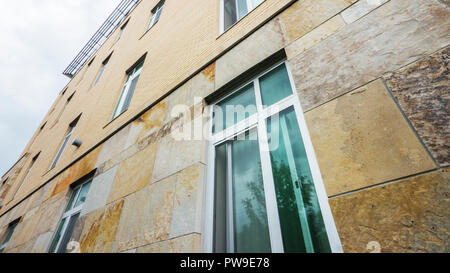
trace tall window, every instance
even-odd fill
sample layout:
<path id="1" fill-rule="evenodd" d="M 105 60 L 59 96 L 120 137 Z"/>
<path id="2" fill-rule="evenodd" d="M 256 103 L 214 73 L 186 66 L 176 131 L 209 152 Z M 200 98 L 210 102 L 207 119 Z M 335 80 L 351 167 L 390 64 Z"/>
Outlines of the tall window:
<path id="1" fill-rule="evenodd" d="M 112 54 L 110 54 L 103 62 L 101 67 L 95 80 L 93 84 L 94 87 L 98 82 L 102 76 L 103 73 L 110 59 Z"/>
<path id="2" fill-rule="evenodd" d="M 234 24 L 264 1 L 265 0 L 221 0 L 221 13 L 223 18 L 222 23 L 221 32 L 223 32 L 229 28 Z"/>
<path id="3" fill-rule="evenodd" d="M 59 121 L 63 114 L 66 110 L 68 105 L 69 105 L 70 102 L 73 98 L 75 94 L 75 91 L 67 100 L 63 108 L 58 116 L 58 117 L 55 122 L 55 124 Z"/>
<path id="4" fill-rule="evenodd" d="M 72 135 L 75 128 L 78 122 L 80 117 L 79 117 L 73 121 L 69 126 L 69 128 L 57 153 L 51 165 L 50 169 L 52 169 L 55 167 L 59 160 Z"/>
<path id="5" fill-rule="evenodd" d="M 282 63 L 243 86 L 213 106 L 212 144 L 210 150 L 210 166 L 216 166 L 209 171 L 208 193 L 209 203 L 207 215 L 207 234 L 206 248 L 212 251 L 238 253 L 284 252 L 305 253 L 342 251 L 323 184 L 306 127 L 301 106 L 293 86 L 286 62 Z"/>
<path id="6" fill-rule="evenodd" d="M 115 42 L 119 41 L 123 34 L 126 28 L 129 21 L 129 19 L 121 26 L 120 31 Z"/>
<path id="7" fill-rule="evenodd" d="M 160 17 L 164 4 L 164 0 L 161 0 L 157 5 L 152 11 L 152 15 L 149 23 L 147 27 L 147 31 L 148 30 L 155 25 L 158 21 Z"/>
<path id="8" fill-rule="evenodd" d="M 32 160 L 28 169 L 19 186 L 14 194 L 13 199 L 15 198 L 17 194 L 20 190 L 24 184 L 30 173 L 32 169 L 40 154 L 39 152 Z"/>
<path id="9" fill-rule="evenodd" d="M 4 236 L 2 239 L 0 247 L 0 253 L 3 253 L 7 246 L 18 224 L 20 220 L 21 219 L 18 219 L 10 223 Z"/>
<path id="10" fill-rule="evenodd" d="M 144 60 L 141 60 L 128 74 L 117 103 L 112 117 L 112 120 L 116 118 L 121 114 L 127 110 L 130 104 L 132 98 L 139 79 L 139 77 L 143 67 Z"/>
<path id="11" fill-rule="evenodd" d="M 49 253 L 65 253 L 67 249 L 67 246 L 71 237 L 76 223 L 79 217 L 84 204 L 92 182 L 92 177 L 87 179 L 80 185 L 76 186 L 73 190 L 72 194 L 56 233 L 50 246 Z"/>

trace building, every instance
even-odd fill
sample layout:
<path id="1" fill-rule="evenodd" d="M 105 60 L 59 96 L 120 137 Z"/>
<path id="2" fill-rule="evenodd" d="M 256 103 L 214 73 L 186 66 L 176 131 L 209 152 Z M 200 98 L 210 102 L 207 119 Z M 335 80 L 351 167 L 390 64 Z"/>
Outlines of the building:
<path id="1" fill-rule="evenodd" d="M 51 107 L 18 161 L 1 179 L 0 251 L 7 252 L 376 252 L 449 252 L 449 101 L 450 8 L 448 0 L 188 0 L 124 0 L 64 73 L 72 78 Z"/>

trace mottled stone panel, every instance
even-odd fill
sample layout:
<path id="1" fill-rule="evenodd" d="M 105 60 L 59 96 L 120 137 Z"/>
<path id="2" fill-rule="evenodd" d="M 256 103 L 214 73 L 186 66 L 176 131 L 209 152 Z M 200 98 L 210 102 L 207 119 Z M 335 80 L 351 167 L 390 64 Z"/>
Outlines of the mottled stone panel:
<path id="1" fill-rule="evenodd" d="M 201 233 L 201 216 L 203 192 L 204 175 L 205 169 L 202 164 L 197 164 L 180 172 L 178 175 L 175 194 L 175 199 L 172 217 L 170 233 L 170 238 L 178 237 L 184 235 L 194 233 L 194 232 Z"/>
<path id="2" fill-rule="evenodd" d="M 311 48 L 318 43 L 332 35 L 345 27 L 345 23 L 342 19 L 340 15 L 337 15 L 302 37 L 297 40 L 286 47 L 286 54 L 288 59 L 291 59 L 300 54 Z"/>
<path id="3" fill-rule="evenodd" d="M 450 166 L 450 68 L 449 63 L 450 59 L 450 46 L 426 58 L 395 72 L 385 76 L 386 82 L 392 92 L 398 101 L 403 110 L 430 151 L 438 163 L 442 166 Z"/>
<path id="4" fill-rule="evenodd" d="M 108 198 L 115 178 L 118 167 L 114 167 L 106 172 L 94 178 L 91 185 L 89 192 L 87 196 L 81 212 L 81 216 L 83 216 L 101 208 L 105 206 L 107 203 Z"/>
<path id="5" fill-rule="evenodd" d="M 387 91 L 380 79 L 365 86 L 317 108 L 305 115 L 312 140 L 328 195 L 331 196 L 430 170 L 436 167 Z"/>
<path id="6" fill-rule="evenodd" d="M 115 240 L 116 234 L 124 203 L 124 199 L 114 203 L 103 209 L 98 210 L 88 215 L 85 220 L 84 227 L 81 237 L 80 243 L 81 253 L 108 253 L 112 251 L 113 244 Z"/>
<path id="7" fill-rule="evenodd" d="M 48 252 L 50 245 L 52 239 L 54 234 L 53 232 L 49 232 L 39 236 L 36 240 L 31 250 L 31 253 L 44 253 Z"/>
<path id="8" fill-rule="evenodd" d="M 119 165 L 115 179 L 109 195 L 107 203 L 110 203 L 123 197 L 140 190 L 147 186 L 150 183 L 153 171 L 153 167 L 155 159 L 157 145 L 153 144 L 124 161 Z"/>
<path id="9" fill-rule="evenodd" d="M 295 2 L 293 5 L 281 13 L 280 18 L 289 41 L 291 42 L 303 36 L 321 24 L 339 13 L 357 0 L 304 0 Z"/>
<path id="10" fill-rule="evenodd" d="M 97 167 L 102 165 L 102 164 L 115 157 L 126 148 L 127 141 L 128 137 L 131 127 L 131 125 L 129 125 L 124 128 L 114 135 L 104 143 L 97 159 L 96 165 Z"/>
<path id="11" fill-rule="evenodd" d="M 371 242 L 379 242 L 382 252 L 450 252 L 449 237 L 450 224 L 449 220 L 449 190 L 450 174 L 448 170 L 423 175 L 411 178 L 398 182 L 358 192 L 353 194 L 332 199 L 330 203 L 341 240 L 345 252 L 368 252 L 367 245 Z"/>
<path id="12" fill-rule="evenodd" d="M 361 0 L 356 3 L 344 11 L 342 13 L 342 17 L 347 24 L 351 24 L 375 9 L 390 0 Z"/>
<path id="13" fill-rule="evenodd" d="M 125 204 L 122 213 L 115 243 L 113 249 L 114 252 L 121 252 L 157 242 L 167 240 L 169 236 L 171 219 L 174 200 L 176 181 L 177 176 L 172 176 L 160 182 L 152 184 L 140 191 L 125 198 Z"/>
<path id="14" fill-rule="evenodd" d="M 294 58 L 290 62 L 296 86 L 299 93 L 304 110 L 307 111 L 381 76 L 388 71 L 394 71 L 399 68 L 448 45 L 450 29 L 450 10 L 437 1 L 421 0 L 412 1 L 406 0 L 392 0 L 359 20 L 357 24 L 347 25 L 344 29 Z"/>
<path id="15" fill-rule="evenodd" d="M 191 234 L 185 236 L 176 238 L 171 240 L 164 241 L 138 248 L 136 252 L 139 253 L 199 253 L 201 250 L 201 235 L 197 234 Z"/>
<path id="16" fill-rule="evenodd" d="M 159 181 L 184 169 L 198 162 L 204 162 L 205 156 L 205 142 L 198 140 L 177 140 L 172 137 L 172 135 L 168 135 L 159 142 L 158 147 L 152 179 L 152 183 Z"/>
<path id="17" fill-rule="evenodd" d="M 259 29 L 248 38 L 243 41 L 216 61 L 215 84 L 216 90 L 240 75 L 258 63 L 262 61 L 284 47 L 286 44 L 281 25 L 278 19 L 274 19 Z"/>

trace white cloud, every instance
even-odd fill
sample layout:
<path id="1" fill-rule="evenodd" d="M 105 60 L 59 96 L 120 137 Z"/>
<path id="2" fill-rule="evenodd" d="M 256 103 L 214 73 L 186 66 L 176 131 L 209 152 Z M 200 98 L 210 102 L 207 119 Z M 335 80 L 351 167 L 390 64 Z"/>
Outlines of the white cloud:
<path id="1" fill-rule="evenodd" d="M 62 72 L 112 11 L 120 2 L 120 0 L 15 0 L 2 3 L 2 16 L 0 16 L 0 160 L 0 175 L 4 174 L 16 161 L 37 128 L 59 92 L 68 83 L 68 78 L 62 75 Z"/>

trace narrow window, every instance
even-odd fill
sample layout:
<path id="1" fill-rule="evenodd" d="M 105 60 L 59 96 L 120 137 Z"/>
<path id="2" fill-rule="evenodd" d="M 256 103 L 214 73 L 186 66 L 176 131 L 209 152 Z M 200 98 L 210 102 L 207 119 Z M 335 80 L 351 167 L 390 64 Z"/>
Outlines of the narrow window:
<path id="1" fill-rule="evenodd" d="M 28 168 L 26 173 L 22 179 L 22 180 L 19 186 L 14 194 L 13 199 L 15 198 L 17 194 L 20 190 L 24 184 L 30 173 L 32 169 L 40 154 L 39 152 L 32 160 Z"/>
<path id="2" fill-rule="evenodd" d="M 222 17 L 223 17 L 221 33 L 228 29 L 247 14 L 261 4 L 265 0 L 221 0 Z"/>
<path id="3" fill-rule="evenodd" d="M 161 0 L 157 5 L 152 11 L 152 15 L 149 23 L 147 27 L 147 31 L 148 30 L 155 25 L 158 21 L 160 17 L 164 4 L 164 0 Z"/>
<path id="4" fill-rule="evenodd" d="M 103 62 L 101 67 L 95 80 L 93 84 L 94 87 L 98 82 L 102 76 L 103 73 L 110 59 L 112 54 L 110 54 Z"/>
<path id="5" fill-rule="evenodd" d="M 75 91 L 67 100 L 63 108 L 58 116 L 57 121 L 56 119 L 55 124 L 59 121 L 63 114 L 66 110 L 66 109 L 70 102 L 73 98 L 75 94 Z"/>
<path id="6" fill-rule="evenodd" d="M 54 168 L 58 162 L 66 146 L 69 141 L 78 122 L 80 117 L 79 117 L 73 121 L 70 125 L 68 130 L 58 151 L 51 165 L 50 170 Z"/>
<path id="7" fill-rule="evenodd" d="M 123 34 L 125 29 L 126 29 L 128 23 L 130 19 L 129 19 L 121 26 L 120 31 L 115 42 L 115 44 L 118 40 L 119 41 Z"/>
<path id="8" fill-rule="evenodd" d="M 18 219 L 10 223 L 6 232 L 6 233 L 2 239 L 2 242 L 0 246 L 0 253 L 3 253 L 7 246 L 18 224 L 20 220 L 21 219 Z"/>
<path id="9" fill-rule="evenodd" d="M 142 60 L 133 68 L 127 74 L 127 78 L 122 89 L 120 96 L 113 113 L 112 120 L 113 120 L 128 109 L 136 87 L 139 79 L 139 77 L 143 67 L 144 60 Z"/>
<path id="10" fill-rule="evenodd" d="M 40 128 L 40 132 L 42 132 L 45 127 L 47 123 L 46 121 Z"/>
<path id="11" fill-rule="evenodd" d="M 79 217 L 84 204 L 92 182 L 92 177 L 82 180 L 83 181 L 81 184 L 77 183 L 77 185 L 73 188 L 71 196 L 64 213 L 61 221 L 52 242 L 50 246 L 49 253 L 65 253 L 67 249 L 67 246 L 70 241 L 71 237 L 77 221 Z"/>
<path id="12" fill-rule="evenodd" d="M 255 253 L 276 252 L 299 253 L 322 253 L 342 251 L 326 193 L 307 131 L 300 103 L 288 71 L 287 63 L 282 63 L 262 74 L 215 104 L 213 108 L 212 143 L 210 149 L 210 165 L 215 167 L 209 172 L 208 187 L 210 208 L 207 213 L 207 250 L 220 253 Z"/>
<path id="13" fill-rule="evenodd" d="M 3 190 L 5 185 L 6 185 L 7 182 L 9 178 L 6 178 L 2 183 L 0 187 L 0 193 L 1 191 L 2 190 Z"/>

